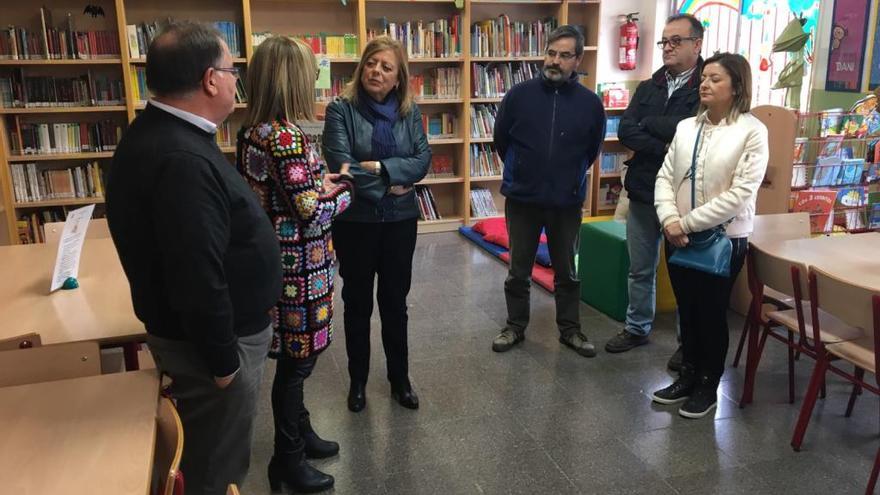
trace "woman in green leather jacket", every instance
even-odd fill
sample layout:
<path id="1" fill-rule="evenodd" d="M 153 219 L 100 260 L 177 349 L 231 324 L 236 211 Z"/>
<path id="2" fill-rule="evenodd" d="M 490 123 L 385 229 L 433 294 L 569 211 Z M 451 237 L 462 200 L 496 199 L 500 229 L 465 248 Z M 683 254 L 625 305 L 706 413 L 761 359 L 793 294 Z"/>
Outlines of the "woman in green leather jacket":
<path id="1" fill-rule="evenodd" d="M 374 279 L 378 276 L 377 298 L 382 325 L 382 336 L 392 397 L 403 406 L 412 409 L 418 409 L 418 398 L 409 380 L 408 363 L 406 298 L 409 291 L 419 215 L 413 185 L 425 176 L 430 165 L 431 155 L 418 108 L 413 102 L 408 86 L 409 75 L 405 52 L 400 43 L 387 37 L 378 37 L 368 44 L 350 83 L 341 97 L 327 107 L 323 140 L 323 152 L 329 168 L 334 174 L 347 164 L 355 183 L 355 199 L 350 208 L 334 220 L 333 239 L 340 265 L 340 274 L 343 280 L 344 323 L 350 380 L 348 407 L 353 413 L 362 410 L 366 404 L 365 391 L 369 368 L 370 340 L 370 320 L 373 308 Z"/>

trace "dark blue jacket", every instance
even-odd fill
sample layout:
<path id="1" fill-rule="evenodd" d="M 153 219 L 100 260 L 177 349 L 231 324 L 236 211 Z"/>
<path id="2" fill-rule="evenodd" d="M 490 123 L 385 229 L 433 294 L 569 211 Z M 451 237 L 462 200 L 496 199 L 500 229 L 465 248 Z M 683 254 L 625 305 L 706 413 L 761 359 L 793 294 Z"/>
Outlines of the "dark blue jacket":
<path id="1" fill-rule="evenodd" d="M 494 129 L 494 143 L 504 163 L 503 180 L 500 193 L 511 199 L 544 206 L 563 207 L 583 204 L 587 188 L 586 173 L 598 155 L 605 133 L 606 120 L 603 105 L 598 96 L 578 82 L 577 75 L 573 74 L 569 80 L 559 85 L 553 85 L 542 76 L 517 84 L 507 92 L 500 106 Z"/>

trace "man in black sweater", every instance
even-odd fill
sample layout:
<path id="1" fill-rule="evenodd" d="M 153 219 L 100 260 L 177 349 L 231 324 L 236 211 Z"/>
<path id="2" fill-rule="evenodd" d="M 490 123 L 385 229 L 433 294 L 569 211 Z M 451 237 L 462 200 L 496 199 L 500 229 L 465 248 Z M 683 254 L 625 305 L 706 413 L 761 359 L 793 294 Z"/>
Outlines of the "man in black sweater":
<path id="1" fill-rule="evenodd" d="M 199 24 L 183 23 L 167 26 L 150 45 L 146 65 L 147 85 L 155 97 L 134 121 L 119 143 L 109 175 L 107 205 L 109 228 L 130 284 L 134 310 L 148 331 L 147 341 L 160 370 L 172 377 L 172 391 L 184 426 L 185 438 L 181 471 L 186 475 L 186 494 L 224 494 L 229 483 L 241 483 L 247 473 L 258 390 L 272 333 L 269 311 L 281 295 L 281 261 L 277 237 L 258 199 L 218 147 L 213 134 L 233 109 L 237 72 L 228 48 L 216 30 Z"/>
<path id="2" fill-rule="evenodd" d="M 679 14 L 667 19 L 658 47 L 663 51 L 664 66 L 649 79 L 640 83 L 620 122 L 618 134 L 621 143 L 635 153 L 627 163 L 625 185 L 630 202 L 627 218 L 627 240 L 630 262 L 628 285 L 629 301 L 624 328 L 606 344 L 605 351 L 613 353 L 625 352 L 648 342 L 655 314 L 656 277 L 662 231 L 654 206 L 654 190 L 656 177 L 680 121 L 695 115 L 699 104 L 698 88 L 701 79 L 702 63 L 700 55 L 704 30 L 699 20 L 689 14 Z M 680 361 L 679 351 L 669 364 L 674 369 Z"/>

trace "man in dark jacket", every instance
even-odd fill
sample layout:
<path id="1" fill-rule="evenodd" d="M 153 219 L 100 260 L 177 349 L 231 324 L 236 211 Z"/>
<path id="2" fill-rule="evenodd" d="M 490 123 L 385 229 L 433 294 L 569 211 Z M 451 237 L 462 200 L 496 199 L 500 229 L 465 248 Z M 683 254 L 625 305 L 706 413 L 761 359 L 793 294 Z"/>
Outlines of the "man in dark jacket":
<path id="1" fill-rule="evenodd" d="M 624 329 L 606 344 L 606 351 L 614 353 L 623 352 L 647 343 L 655 315 L 656 272 L 662 235 L 654 206 L 654 189 L 656 177 L 680 121 L 695 115 L 699 102 L 698 89 L 701 77 L 702 63 L 700 56 L 703 34 L 703 28 L 699 20 L 690 15 L 677 15 L 668 19 L 658 46 L 663 50 L 664 66 L 649 79 L 639 85 L 620 123 L 618 134 L 621 143 L 635 153 L 627 163 L 625 183 L 630 203 L 627 219 L 627 239 L 630 262 L 628 285 L 629 302 Z"/>
<path id="2" fill-rule="evenodd" d="M 160 370 L 172 377 L 171 395 L 176 399 L 185 434 L 181 471 L 186 473 L 186 494 L 225 494 L 228 483 L 242 483 L 248 470 L 256 402 L 272 333 L 269 312 L 281 294 L 281 264 L 279 244 L 274 229 L 255 194 L 215 144 L 216 128 L 233 110 L 237 72 L 228 49 L 216 29 L 199 24 L 183 23 L 167 26 L 150 45 L 146 64 L 147 85 L 155 97 L 132 123 L 115 152 L 107 188 L 107 211 L 110 230 L 129 283 L 136 316 L 146 325 L 148 345 Z"/>
<path id="3" fill-rule="evenodd" d="M 583 58 L 584 37 L 573 26 L 560 26 L 549 35 L 541 77 L 519 83 L 509 90 L 501 104 L 494 128 L 494 143 L 505 164 L 501 192 L 506 198 L 505 213 L 510 242 L 510 267 L 505 287 L 508 315 L 506 328 L 493 341 L 492 350 L 503 353 L 522 341 L 529 318 L 529 298 L 530 278 L 542 229 L 546 231 L 551 262 L 553 266 L 557 324 L 561 342 L 587 358 L 595 355 L 595 348 L 581 331 L 578 308 L 580 285 L 574 264 L 574 255 L 578 246 L 583 203 L 588 185 L 586 172 L 598 155 L 605 131 L 605 115 L 601 101 L 597 95 L 579 83 L 576 70 Z"/>

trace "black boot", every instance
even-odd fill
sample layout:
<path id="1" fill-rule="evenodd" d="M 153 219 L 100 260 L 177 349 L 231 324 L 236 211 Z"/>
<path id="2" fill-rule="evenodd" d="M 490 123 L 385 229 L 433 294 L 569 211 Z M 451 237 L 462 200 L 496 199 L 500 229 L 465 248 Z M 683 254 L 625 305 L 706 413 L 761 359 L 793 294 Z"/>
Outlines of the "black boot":
<path id="1" fill-rule="evenodd" d="M 353 412 L 359 412 L 364 409 L 366 404 L 365 389 L 365 383 L 353 382 L 351 384 L 347 402 L 349 410 Z"/>
<path id="2" fill-rule="evenodd" d="M 311 459 L 321 459 L 331 457 L 337 455 L 339 451 L 339 443 L 322 439 L 314 430 L 311 425 L 307 411 L 300 419 L 299 426 L 299 432 L 304 441 L 305 445 L 304 450 L 306 458 Z"/>
<path id="3" fill-rule="evenodd" d="M 399 386 L 392 385 L 391 390 L 391 397 L 401 405 L 406 408 L 415 410 L 419 408 L 419 399 L 417 395 L 413 390 L 410 382 L 407 380 L 406 382 Z"/>
<path id="4" fill-rule="evenodd" d="M 714 376 L 705 374 L 701 374 L 696 381 L 693 392 L 680 408 L 679 413 L 682 417 L 695 419 L 701 418 L 711 413 L 717 406 L 717 390 L 720 380 L 720 376 Z"/>
<path id="5" fill-rule="evenodd" d="M 332 488 L 335 480 L 332 476 L 324 473 L 310 465 L 304 458 L 303 451 L 302 453 L 280 456 L 274 454 L 268 466 L 268 475 L 271 491 L 274 493 L 292 490 L 297 493 L 316 493 Z"/>
<path id="6" fill-rule="evenodd" d="M 697 379 L 694 366 L 682 362 L 679 378 L 668 387 L 655 391 L 652 395 L 652 401 L 662 404 L 675 404 L 687 400 L 694 391 L 697 381 Z"/>

